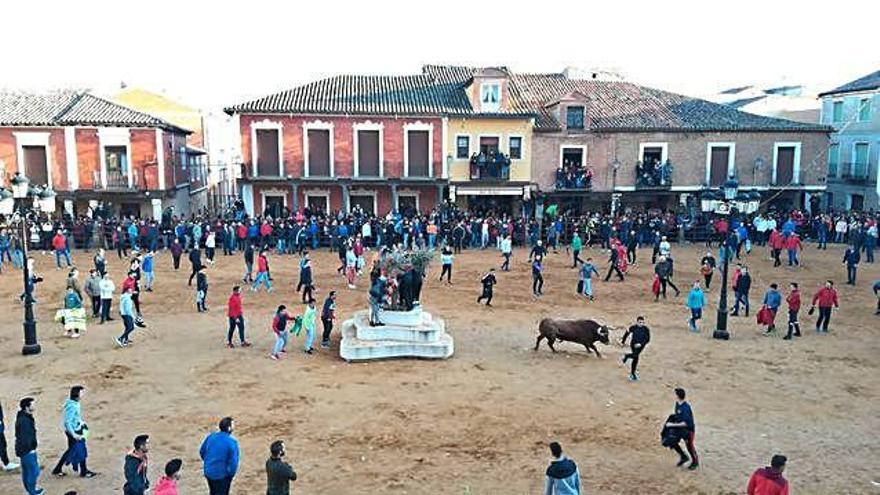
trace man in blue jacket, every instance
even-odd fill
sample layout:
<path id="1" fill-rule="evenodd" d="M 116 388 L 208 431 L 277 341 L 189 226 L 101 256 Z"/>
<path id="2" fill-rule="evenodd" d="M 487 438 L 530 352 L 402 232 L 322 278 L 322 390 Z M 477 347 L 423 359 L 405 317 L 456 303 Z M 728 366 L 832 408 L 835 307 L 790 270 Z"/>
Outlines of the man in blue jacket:
<path id="1" fill-rule="evenodd" d="M 200 447 L 200 456 L 204 464 L 203 472 L 208 484 L 210 495 L 229 495 L 233 479 L 237 471 L 239 460 L 239 448 L 237 440 L 232 436 L 234 428 L 234 420 L 230 417 L 224 417 L 219 424 L 219 430 L 208 435 Z"/>
<path id="2" fill-rule="evenodd" d="M 546 472 L 544 495 L 578 495 L 581 493 L 580 488 L 580 483 L 579 472 L 575 462 L 563 455 L 562 449 L 560 444 L 556 442 L 552 442 L 549 446 L 553 459 L 547 469 Z"/>
<path id="3" fill-rule="evenodd" d="M 772 312 L 772 322 L 769 323 L 766 333 L 772 333 L 775 329 L 775 318 L 782 301 L 782 297 L 778 290 L 778 287 L 776 283 L 772 283 L 769 288 L 765 293 L 763 303 Z"/>

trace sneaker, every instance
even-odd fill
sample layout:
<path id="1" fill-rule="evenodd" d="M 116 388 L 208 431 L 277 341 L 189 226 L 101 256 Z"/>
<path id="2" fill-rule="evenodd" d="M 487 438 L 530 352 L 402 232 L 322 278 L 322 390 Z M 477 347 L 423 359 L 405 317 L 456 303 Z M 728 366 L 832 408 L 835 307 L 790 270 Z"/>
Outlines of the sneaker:
<path id="1" fill-rule="evenodd" d="M 699 465 L 698 463 L 691 463 L 688 467 L 687 469 L 692 471 L 698 469 Z"/>
<path id="2" fill-rule="evenodd" d="M 37 488 L 35 492 L 35 495 L 43 495 L 45 492 L 46 491 L 42 488 Z"/>
<path id="3" fill-rule="evenodd" d="M 119 348 L 125 347 L 126 344 L 118 337 L 114 338 L 114 342 L 118 345 L 116 346 L 121 347 Z"/>
<path id="4" fill-rule="evenodd" d="M 226 345 L 226 347 L 231 349 L 236 347 L 234 345 L 234 344 L 230 342 L 229 341 Z"/>
<path id="5" fill-rule="evenodd" d="M 3 470 L 9 472 L 7 471 L 12 471 L 19 468 L 21 466 L 20 465 L 13 462 L 10 462 L 4 466 Z"/>
<path id="6" fill-rule="evenodd" d="M 682 456 L 676 465 L 678 467 L 680 467 L 687 463 L 690 459 L 686 456 L 683 457 Z"/>
<path id="7" fill-rule="evenodd" d="M 303 352 L 307 354 L 313 354 L 314 350 L 314 349 L 309 348 L 311 349 L 304 350 Z"/>
<path id="8" fill-rule="evenodd" d="M 270 359 L 277 360 L 275 361 L 279 360 L 279 356 L 276 354 L 271 354 L 270 357 Z"/>
<path id="9" fill-rule="evenodd" d="M 629 376 L 629 380 L 632 381 L 638 381 L 638 376 L 635 374 L 630 374 Z"/>
<path id="10" fill-rule="evenodd" d="M 330 347 L 330 343 L 328 342 L 322 342 L 320 345 L 321 347 L 326 349 Z"/>
<path id="11" fill-rule="evenodd" d="M 91 471 L 87 471 L 83 474 L 81 474 L 81 477 L 90 479 L 99 476 L 100 473 L 95 472 Z"/>
<path id="12" fill-rule="evenodd" d="M 791 340 L 792 338 L 791 336 L 787 335 L 784 338 L 783 336 L 783 340 Z"/>
<path id="13" fill-rule="evenodd" d="M 252 345 L 252 344 L 246 341 L 245 341 L 241 343 L 241 347 L 251 347 Z"/>

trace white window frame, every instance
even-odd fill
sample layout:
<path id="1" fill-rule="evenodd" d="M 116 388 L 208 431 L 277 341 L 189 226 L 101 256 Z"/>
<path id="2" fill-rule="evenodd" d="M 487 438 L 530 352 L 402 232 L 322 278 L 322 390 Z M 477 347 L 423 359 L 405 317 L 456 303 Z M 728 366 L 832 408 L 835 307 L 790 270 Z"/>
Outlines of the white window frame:
<path id="1" fill-rule="evenodd" d="M 257 130 L 276 130 L 278 133 L 278 148 L 279 166 L 278 177 L 284 177 L 283 134 L 283 126 L 282 122 L 265 119 L 258 122 L 253 122 L 250 124 L 251 130 L 251 146 L 252 168 L 251 166 L 252 177 L 257 177 L 258 167 L 257 168 L 258 158 Z"/>
<path id="2" fill-rule="evenodd" d="M 469 161 L 471 156 L 472 144 L 473 140 L 471 134 L 455 134 L 454 139 L 453 147 L 454 151 L 454 159 L 457 161 Z M 460 137 L 464 137 L 468 139 L 468 146 L 467 157 L 463 158 L 459 158 L 457 153 L 458 151 L 458 140 Z"/>
<path id="3" fill-rule="evenodd" d="M 582 152 L 582 165 L 585 166 L 587 165 L 587 156 L 588 147 L 587 145 L 573 144 L 561 144 L 559 150 L 559 157 L 556 169 L 557 170 L 563 166 L 563 162 L 564 150 L 567 148 L 576 149 L 580 149 Z"/>
<path id="4" fill-rule="evenodd" d="M 351 205 L 351 198 L 355 196 L 362 196 L 360 197 L 368 196 L 372 197 L 373 201 L 373 215 L 377 215 L 378 207 L 378 193 L 376 190 L 358 189 L 352 189 L 349 193 L 349 205 Z M 349 212 L 351 209 L 349 207 Z"/>
<path id="5" fill-rule="evenodd" d="M 384 124 L 380 123 L 375 123 L 368 120 L 364 122 L 356 123 L 353 126 L 354 160 L 354 173 L 355 177 L 360 177 L 359 164 L 359 142 L 358 131 L 378 131 L 379 139 L 379 177 L 384 177 Z M 331 138 L 332 136 L 332 128 L 331 130 Z M 331 157 L 333 156 L 331 151 Z M 333 169 L 331 164 L 331 170 Z"/>
<path id="6" fill-rule="evenodd" d="M 639 149 L 638 160 L 643 162 L 644 150 L 647 148 L 661 148 L 661 163 L 665 163 L 668 159 L 668 142 L 639 142 Z"/>
<path id="7" fill-rule="evenodd" d="M 413 123 L 407 123 L 403 125 L 404 151 L 404 177 L 409 177 L 408 134 L 412 131 L 428 131 L 428 177 L 433 178 L 433 166 L 434 162 L 433 151 L 433 124 L 418 121 Z"/>
<path id="8" fill-rule="evenodd" d="M 163 142 L 164 144 L 163 130 L 158 127 L 155 131 L 157 165 L 158 183 L 158 188 L 161 190 L 165 190 L 166 186 L 165 169 L 165 156 Z"/>
<path id="9" fill-rule="evenodd" d="M 481 112 L 500 112 L 503 98 L 501 84 L 500 82 L 485 82 L 480 84 L 480 95 L 479 93 L 480 109 Z M 484 93 L 484 88 L 490 88 L 495 86 L 497 89 L 498 99 L 497 103 L 491 103 L 485 102 L 483 97 Z"/>
<path id="10" fill-rule="evenodd" d="M 283 206 L 288 209 L 288 199 L 289 193 L 281 189 L 275 188 L 270 188 L 272 189 L 261 190 L 260 193 L 262 201 L 262 207 L 260 213 L 265 212 L 267 205 L 267 197 L 283 197 Z"/>
<path id="11" fill-rule="evenodd" d="M 330 178 L 335 177 L 335 167 L 334 150 L 335 146 L 334 131 L 334 124 L 331 122 L 325 122 L 318 120 L 310 122 L 303 123 L 303 146 L 304 168 L 304 177 L 310 177 L 309 158 L 309 149 L 308 130 L 329 130 L 329 168 Z"/>
<path id="12" fill-rule="evenodd" d="M 794 147 L 793 179 L 792 185 L 800 185 L 800 177 L 799 177 L 801 166 L 801 142 L 775 142 L 773 150 L 773 158 L 772 183 L 776 185 L 777 179 L 778 149 L 782 147 Z"/>
<path id="13" fill-rule="evenodd" d="M 134 165 L 131 149 L 130 128 L 100 127 L 97 132 L 99 140 L 99 154 L 101 170 L 101 180 L 103 189 L 107 187 L 107 172 L 106 153 L 105 148 L 109 146 L 124 146 L 126 149 L 126 155 L 128 162 L 128 185 L 130 189 L 133 184 L 133 173 Z"/>
<path id="14" fill-rule="evenodd" d="M 326 209 L 325 214 L 329 214 L 331 208 L 330 193 L 329 189 L 311 189 L 303 191 L 304 204 L 305 208 L 309 206 L 309 197 L 325 197 Z"/>
<path id="15" fill-rule="evenodd" d="M 67 185 L 70 190 L 75 190 L 79 189 L 78 162 L 78 156 L 76 142 L 75 127 L 65 127 L 64 130 L 66 168 L 67 174 Z"/>
<path id="16" fill-rule="evenodd" d="M 414 197 L 415 201 L 416 211 L 420 213 L 420 196 L 421 192 L 416 190 L 407 189 L 403 189 L 398 191 L 396 199 L 396 203 L 394 207 L 395 211 L 400 211 L 400 197 Z"/>
<path id="17" fill-rule="evenodd" d="M 865 141 L 859 140 L 853 142 L 851 152 L 851 157 L 849 175 L 851 177 L 855 176 L 853 173 L 855 168 L 857 155 L 856 150 L 858 145 L 863 144 L 867 146 L 866 161 L 866 167 L 869 173 L 871 146 L 871 141 Z"/>
<path id="18" fill-rule="evenodd" d="M 511 134 L 507 136 L 507 146 L 508 156 L 512 162 L 521 161 L 525 159 L 525 139 L 523 135 L 517 134 Z M 510 151 L 511 147 L 510 142 L 512 138 L 520 138 L 520 158 L 512 158 L 510 155 Z"/>
<path id="19" fill-rule="evenodd" d="M 712 148 L 719 147 L 726 147 L 729 149 L 728 160 L 727 176 L 725 180 L 730 177 L 735 175 L 736 170 L 735 167 L 735 162 L 736 142 L 708 142 L 706 149 L 705 181 L 706 184 L 710 184 L 711 178 L 711 156 Z"/>
<path id="20" fill-rule="evenodd" d="M 45 148 L 46 156 L 47 178 L 48 186 L 53 189 L 52 162 L 53 164 L 50 143 L 50 132 L 12 132 L 16 139 L 16 156 L 18 164 L 18 170 L 22 175 L 26 175 L 25 169 L 23 146 L 42 146 Z"/>

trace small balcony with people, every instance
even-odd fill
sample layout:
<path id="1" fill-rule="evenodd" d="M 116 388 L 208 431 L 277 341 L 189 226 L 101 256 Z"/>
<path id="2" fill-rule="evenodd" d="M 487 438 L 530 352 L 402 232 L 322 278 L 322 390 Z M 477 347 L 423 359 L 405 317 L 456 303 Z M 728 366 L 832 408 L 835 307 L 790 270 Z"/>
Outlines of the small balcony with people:
<path id="1" fill-rule="evenodd" d="M 555 184 L 556 190 L 563 191 L 592 190 L 594 173 L 592 167 L 586 164 L 585 147 L 580 146 L 576 147 L 563 147 L 561 151 L 562 159 L 561 163 L 556 171 Z"/>
<path id="2" fill-rule="evenodd" d="M 635 185 L 636 189 L 669 189 L 672 185 L 672 177 L 673 167 L 668 159 L 661 163 L 659 159 L 655 159 L 651 162 L 636 161 L 635 170 Z"/>
<path id="3" fill-rule="evenodd" d="M 469 161 L 470 167 L 470 179 L 476 181 L 508 181 L 510 177 L 510 168 L 511 162 L 510 157 L 493 149 L 476 153 L 471 156 Z"/>

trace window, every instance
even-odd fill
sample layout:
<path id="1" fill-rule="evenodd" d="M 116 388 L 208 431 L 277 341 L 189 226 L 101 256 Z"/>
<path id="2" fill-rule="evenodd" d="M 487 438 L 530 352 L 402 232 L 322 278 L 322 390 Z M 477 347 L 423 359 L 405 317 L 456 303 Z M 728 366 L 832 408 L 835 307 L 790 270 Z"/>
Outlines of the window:
<path id="1" fill-rule="evenodd" d="M 358 194 L 352 193 L 350 197 L 350 207 L 353 209 L 359 205 L 365 213 L 372 214 L 376 214 L 376 198 L 374 195 Z"/>
<path id="2" fill-rule="evenodd" d="M 843 119 L 843 101 L 834 101 L 832 105 L 832 122 L 841 122 Z"/>
<path id="3" fill-rule="evenodd" d="M 480 90 L 481 111 L 500 111 L 501 97 L 500 84 L 496 83 L 486 83 L 481 85 Z"/>
<path id="4" fill-rule="evenodd" d="M 379 177 L 380 173 L 380 132 L 377 130 L 359 130 L 357 136 L 358 153 L 357 157 L 358 161 L 358 168 L 357 170 L 358 176 L 375 177 Z"/>
<path id="5" fill-rule="evenodd" d="M 775 184 L 780 185 L 788 185 L 792 183 L 796 183 L 795 170 L 795 165 L 797 150 L 796 146 L 776 146 L 775 179 Z"/>
<path id="6" fill-rule="evenodd" d="M 735 174 L 735 143 L 729 142 L 725 143 L 707 143 L 707 149 L 706 182 L 709 187 L 718 187 L 722 185 L 730 175 Z"/>
<path id="7" fill-rule="evenodd" d="M 479 145 L 480 153 L 488 156 L 492 153 L 497 153 L 499 150 L 499 137 L 493 137 L 481 136 L 479 139 Z"/>
<path id="8" fill-rule="evenodd" d="M 566 121 L 568 129 L 584 129 L 584 106 L 570 106 L 566 108 Z"/>
<path id="9" fill-rule="evenodd" d="M 862 98 L 859 103 L 859 122 L 865 122 L 870 121 L 871 105 L 871 100 L 868 98 Z"/>
<path id="10" fill-rule="evenodd" d="M 276 129 L 256 129 L 257 152 L 256 175 L 261 176 L 279 176 L 279 131 Z"/>
<path id="11" fill-rule="evenodd" d="M 572 168 L 579 168 L 583 166 L 585 161 L 584 156 L 585 151 L 583 147 L 563 147 L 561 151 L 561 162 L 560 167 L 567 170 Z"/>
<path id="12" fill-rule="evenodd" d="M 509 159 L 522 159 L 522 137 L 509 137 Z"/>
<path id="13" fill-rule="evenodd" d="M 429 165 L 430 161 L 429 152 L 429 131 L 420 131 L 411 130 L 407 132 L 407 149 L 408 165 L 407 176 L 414 177 L 429 177 Z"/>
<path id="14" fill-rule="evenodd" d="M 827 173 L 828 177 L 833 178 L 837 177 L 838 173 L 839 165 L 839 160 L 840 144 L 835 143 L 830 146 L 829 150 L 828 159 L 828 171 Z"/>
<path id="15" fill-rule="evenodd" d="M 854 146 L 852 170 L 852 177 L 857 178 L 863 178 L 867 177 L 868 160 L 869 150 L 869 143 L 856 143 Z"/>
<path id="16" fill-rule="evenodd" d="M 864 196 L 859 194 L 850 194 L 850 206 L 849 210 L 854 211 L 864 211 Z"/>
<path id="17" fill-rule="evenodd" d="M 470 155 L 469 144 L 469 136 L 457 136 L 456 141 L 456 159 L 468 159 Z"/>
<path id="18" fill-rule="evenodd" d="M 22 154 L 24 162 L 24 173 L 30 180 L 32 184 L 42 186 L 48 184 L 48 164 L 47 147 L 40 145 L 26 145 L 22 147 Z"/>
<path id="19" fill-rule="evenodd" d="M 328 177 L 331 175 L 330 170 L 330 131 L 326 129 L 307 129 L 308 151 L 308 176 Z"/>

